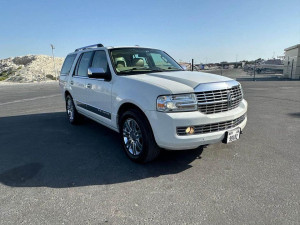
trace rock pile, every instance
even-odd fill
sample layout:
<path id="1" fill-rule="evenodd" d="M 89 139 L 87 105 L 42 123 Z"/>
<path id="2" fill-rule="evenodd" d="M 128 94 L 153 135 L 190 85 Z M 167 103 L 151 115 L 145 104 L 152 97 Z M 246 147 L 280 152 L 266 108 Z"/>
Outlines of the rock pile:
<path id="1" fill-rule="evenodd" d="M 55 80 L 56 74 L 59 75 L 64 59 L 65 58 L 61 58 L 55 57 L 55 63 L 57 72 L 55 72 L 54 67 L 53 60 L 51 56 L 41 55 L 29 55 L 25 56 L 4 59 L 0 59 L 0 81 L 19 82 L 29 82 L 49 80 Z"/>

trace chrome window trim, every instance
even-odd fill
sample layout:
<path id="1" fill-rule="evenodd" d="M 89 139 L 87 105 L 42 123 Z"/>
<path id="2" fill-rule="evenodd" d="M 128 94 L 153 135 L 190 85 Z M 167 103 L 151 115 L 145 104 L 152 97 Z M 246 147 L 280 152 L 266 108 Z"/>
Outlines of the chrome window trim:
<path id="1" fill-rule="evenodd" d="M 75 75 L 72 77 L 76 78 L 87 79 L 93 80 L 104 81 L 106 80 L 104 79 L 100 78 L 102 79 L 98 78 L 91 78 L 87 76 L 83 76 Z"/>

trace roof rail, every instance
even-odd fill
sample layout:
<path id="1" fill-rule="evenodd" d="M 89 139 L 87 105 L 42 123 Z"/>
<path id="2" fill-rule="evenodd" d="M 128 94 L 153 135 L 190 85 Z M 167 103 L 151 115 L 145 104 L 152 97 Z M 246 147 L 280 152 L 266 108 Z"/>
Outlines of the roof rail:
<path id="1" fill-rule="evenodd" d="M 93 48 L 97 47 L 95 48 L 104 47 L 103 44 L 99 44 L 101 43 L 97 44 L 96 44 L 83 47 L 75 49 L 75 52 L 81 50 L 83 50 L 91 48 Z"/>

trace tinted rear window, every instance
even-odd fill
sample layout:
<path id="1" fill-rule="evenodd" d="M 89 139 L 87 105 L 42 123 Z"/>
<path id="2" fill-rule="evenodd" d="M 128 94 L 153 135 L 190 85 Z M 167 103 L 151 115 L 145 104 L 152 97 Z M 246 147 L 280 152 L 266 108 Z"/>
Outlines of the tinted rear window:
<path id="1" fill-rule="evenodd" d="M 67 56 L 65 60 L 61 70 L 61 74 L 68 75 L 70 71 L 74 61 L 76 57 L 76 55 L 71 55 Z"/>

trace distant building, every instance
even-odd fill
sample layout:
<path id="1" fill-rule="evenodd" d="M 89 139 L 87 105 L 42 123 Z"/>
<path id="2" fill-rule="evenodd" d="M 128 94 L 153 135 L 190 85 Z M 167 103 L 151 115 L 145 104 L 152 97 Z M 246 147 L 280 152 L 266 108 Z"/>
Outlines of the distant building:
<path id="1" fill-rule="evenodd" d="M 285 49 L 284 72 L 283 70 L 283 73 L 285 78 L 296 79 L 300 79 L 300 44 L 297 45 L 293 46 Z"/>

